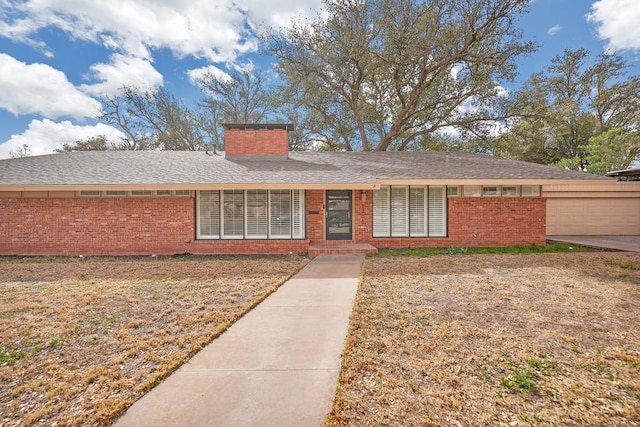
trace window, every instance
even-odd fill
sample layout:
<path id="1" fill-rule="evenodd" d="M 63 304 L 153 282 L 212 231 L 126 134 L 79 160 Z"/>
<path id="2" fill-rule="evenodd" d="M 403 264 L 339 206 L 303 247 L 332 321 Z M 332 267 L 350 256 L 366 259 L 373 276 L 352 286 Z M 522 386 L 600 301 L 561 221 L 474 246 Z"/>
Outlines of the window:
<path id="1" fill-rule="evenodd" d="M 304 238 L 305 234 L 304 223 L 304 193 L 301 191 L 293 191 L 292 194 L 293 221 L 292 228 L 292 238 Z"/>
<path id="2" fill-rule="evenodd" d="M 247 219 L 246 224 L 246 236 L 249 238 L 267 238 L 268 215 L 268 195 L 266 190 L 248 190 L 246 193 L 247 200 L 246 201 Z"/>
<path id="3" fill-rule="evenodd" d="M 500 196 L 500 187 L 498 186 L 482 186 L 483 196 L 487 197 L 487 196 L 491 197 Z"/>
<path id="4" fill-rule="evenodd" d="M 373 191 L 373 237 L 405 237 L 446 236 L 446 191 L 444 186 L 383 186 L 378 190 Z"/>
<path id="5" fill-rule="evenodd" d="M 530 185 L 532 186 L 522 186 L 521 189 L 521 195 L 524 197 L 539 197 L 540 195 L 540 186 Z"/>
<path id="6" fill-rule="evenodd" d="M 220 236 L 220 191 L 200 191 L 198 195 L 197 202 L 198 221 L 197 224 L 198 228 L 197 232 L 199 237 L 206 238 L 216 238 Z"/>
<path id="7" fill-rule="evenodd" d="M 291 192 L 288 190 L 272 190 L 270 196 L 270 227 L 269 236 L 275 238 L 290 237 L 291 233 Z"/>
<path id="8" fill-rule="evenodd" d="M 409 212 L 410 232 L 412 236 L 427 236 L 427 204 L 426 187 L 421 187 L 412 186 L 410 189 L 410 203 Z"/>
<path id="9" fill-rule="evenodd" d="M 450 197 L 456 197 L 460 196 L 460 187 L 458 186 L 448 186 L 447 189 L 447 196 Z"/>
<path id="10" fill-rule="evenodd" d="M 244 238 L 244 191 L 240 190 L 223 190 L 222 211 L 222 222 L 223 236 L 229 238 Z"/>
<path id="11" fill-rule="evenodd" d="M 386 186 L 381 186 L 381 189 L 373 191 L 373 236 L 390 236 L 390 226 L 391 220 L 389 206 L 390 206 L 389 201 L 390 187 Z"/>
<path id="12" fill-rule="evenodd" d="M 392 236 L 409 236 L 409 231 L 408 202 L 407 198 L 408 192 L 408 187 L 404 186 L 393 186 L 391 189 L 391 216 L 393 220 L 391 222 L 391 232 Z"/>
<path id="13" fill-rule="evenodd" d="M 261 239 L 272 238 L 276 239 L 305 238 L 305 206 L 303 190 L 207 190 L 197 192 L 197 237 L 201 239 Z"/>
<path id="14" fill-rule="evenodd" d="M 191 196 L 190 190 L 177 190 L 173 192 L 170 190 L 159 190 L 155 191 L 147 190 L 131 190 L 133 191 L 115 190 L 100 191 L 94 190 L 81 190 L 76 192 L 76 197 L 150 197 L 154 195 L 158 197 L 163 197 L 178 196 L 187 197 Z"/>
<path id="15" fill-rule="evenodd" d="M 441 237 L 446 236 L 446 199 L 443 187 L 436 187 L 428 186 L 429 198 L 428 202 L 429 206 L 428 216 L 429 236 L 437 236 Z"/>
<path id="16" fill-rule="evenodd" d="M 515 197 L 519 196 L 519 187 L 517 186 L 503 186 L 502 189 L 502 195 L 505 197 Z"/>
<path id="17" fill-rule="evenodd" d="M 464 197 L 480 197 L 482 193 L 482 187 L 479 185 L 466 185 L 463 187 L 463 191 Z"/>

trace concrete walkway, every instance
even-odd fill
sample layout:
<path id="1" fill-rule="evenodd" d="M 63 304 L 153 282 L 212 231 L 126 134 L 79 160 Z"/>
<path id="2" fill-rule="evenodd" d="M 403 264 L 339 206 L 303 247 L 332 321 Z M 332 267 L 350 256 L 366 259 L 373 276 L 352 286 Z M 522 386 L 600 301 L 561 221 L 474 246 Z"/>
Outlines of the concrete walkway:
<path id="1" fill-rule="evenodd" d="M 136 426 L 322 426 L 331 407 L 337 382 L 346 335 L 364 256 L 358 255 L 321 255 L 315 258 L 297 274 L 164 381 L 134 404 L 114 425 L 119 427 Z"/>
<path id="2" fill-rule="evenodd" d="M 634 235 L 617 235 L 595 236 L 584 235 L 576 236 L 557 236 L 547 236 L 548 241 L 549 240 L 564 242 L 579 245 L 598 248 L 611 249 L 623 251 L 640 252 L 640 236 Z"/>

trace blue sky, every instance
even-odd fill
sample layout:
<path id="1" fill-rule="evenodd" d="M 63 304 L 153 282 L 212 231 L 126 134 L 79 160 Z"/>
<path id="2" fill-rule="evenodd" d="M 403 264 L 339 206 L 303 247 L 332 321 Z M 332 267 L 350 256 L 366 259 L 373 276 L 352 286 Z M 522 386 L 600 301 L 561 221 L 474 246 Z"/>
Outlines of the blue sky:
<path id="1" fill-rule="evenodd" d="M 126 0 L 97 1 L 76 0 L 0 0 L 0 158 L 6 158 L 24 144 L 28 144 L 33 155 L 47 154 L 66 143 L 102 133 L 117 139 L 118 131 L 94 120 L 101 107 L 99 97 L 114 94 L 124 85 L 152 88 L 161 86 L 189 102 L 201 96 L 191 80 L 205 69 L 222 70 L 251 63 L 267 66 L 269 62 L 255 54 L 259 46 L 255 34 L 261 27 L 286 25 L 294 15 L 311 14 L 321 6 L 321 0 Z M 529 13 L 517 19 L 525 39 L 536 41 L 541 49 L 519 61 L 519 78 L 508 88 L 515 89 L 533 73 L 539 71 L 565 49 L 585 48 L 597 54 L 607 49 L 621 53 L 631 65 L 630 74 L 640 75 L 640 0 L 533 0 L 529 7 Z"/>

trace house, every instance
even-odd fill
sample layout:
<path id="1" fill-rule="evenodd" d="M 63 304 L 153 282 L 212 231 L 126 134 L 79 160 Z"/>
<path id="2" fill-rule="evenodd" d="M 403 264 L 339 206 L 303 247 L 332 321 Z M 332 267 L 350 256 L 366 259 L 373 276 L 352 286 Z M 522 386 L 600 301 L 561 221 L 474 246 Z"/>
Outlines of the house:
<path id="1" fill-rule="evenodd" d="M 288 152 L 288 124 L 224 124 L 226 152 L 117 151 L 60 153 L 42 156 L 0 160 L 0 255 L 68 255 L 201 254 L 310 253 L 350 251 L 374 251 L 378 248 L 435 246 L 493 246 L 545 244 L 547 232 L 547 206 L 546 187 L 595 190 L 617 184 L 614 179 L 524 162 L 469 153 L 423 152 Z"/>

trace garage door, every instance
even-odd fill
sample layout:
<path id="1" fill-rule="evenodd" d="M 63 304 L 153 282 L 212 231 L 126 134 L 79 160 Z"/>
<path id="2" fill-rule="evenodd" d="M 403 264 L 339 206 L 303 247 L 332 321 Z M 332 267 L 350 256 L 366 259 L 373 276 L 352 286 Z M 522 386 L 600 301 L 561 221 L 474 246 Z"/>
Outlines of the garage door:
<path id="1" fill-rule="evenodd" d="M 549 198 L 547 202 L 547 235 L 640 235 L 640 199 L 636 198 L 599 198 L 595 199 Z"/>

